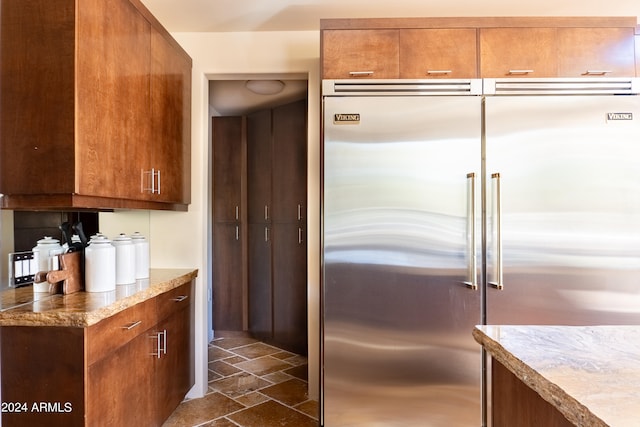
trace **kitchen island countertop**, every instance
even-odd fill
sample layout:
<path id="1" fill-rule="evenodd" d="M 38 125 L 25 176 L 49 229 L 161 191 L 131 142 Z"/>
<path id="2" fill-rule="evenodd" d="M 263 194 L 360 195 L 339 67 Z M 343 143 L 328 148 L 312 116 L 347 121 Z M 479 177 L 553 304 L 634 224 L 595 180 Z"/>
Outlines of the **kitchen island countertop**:
<path id="1" fill-rule="evenodd" d="M 520 380 L 550 403 L 572 423 L 579 426 L 607 426 L 616 427 L 640 425 L 640 326 L 493 326 L 485 325 L 476 327 L 473 332 L 474 337 L 494 359 L 502 364 Z"/>
<path id="2" fill-rule="evenodd" d="M 150 279 L 138 280 L 136 284 L 116 286 L 116 291 L 92 293 L 84 292 L 78 292 L 66 295 L 59 294 L 51 295 L 47 293 L 34 293 L 32 286 L 6 290 L 0 293 L 0 326 L 58 326 L 87 327 L 128 308 L 175 288 L 192 280 L 197 276 L 197 270 L 189 269 L 150 269 Z"/>

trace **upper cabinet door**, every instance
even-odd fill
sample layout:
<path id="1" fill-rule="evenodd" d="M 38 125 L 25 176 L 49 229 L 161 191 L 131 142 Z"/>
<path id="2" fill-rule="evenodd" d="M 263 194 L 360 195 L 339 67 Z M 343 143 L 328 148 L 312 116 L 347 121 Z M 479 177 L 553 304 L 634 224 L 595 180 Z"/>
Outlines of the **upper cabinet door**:
<path id="1" fill-rule="evenodd" d="M 521 77 L 557 77 L 557 28 L 481 28 L 480 33 L 480 53 L 481 77 L 490 78 Z"/>
<path id="2" fill-rule="evenodd" d="M 401 29 L 399 35 L 400 78 L 414 79 L 431 78 L 477 78 L 477 29 Z"/>
<path id="3" fill-rule="evenodd" d="M 76 144 L 77 176 L 76 193 L 83 195 L 129 199 L 140 198 L 140 169 L 136 165 L 146 154 L 151 128 L 148 118 L 149 114 L 150 85 L 149 72 L 150 57 L 149 50 L 151 26 L 127 0 L 106 1 L 98 0 L 86 0 L 77 4 L 77 46 Z"/>
<path id="4" fill-rule="evenodd" d="M 150 162 L 142 166 L 147 170 L 152 168 L 159 173 L 156 183 L 159 187 L 157 193 L 149 195 L 150 200 L 174 203 L 190 203 L 190 158 L 191 116 L 191 60 L 175 49 L 165 37 L 154 29 L 151 34 L 151 121 Z"/>
<path id="5" fill-rule="evenodd" d="M 388 79 L 399 78 L 399 29 L 378 29 L 372 30 L 360 29 L 358 30 L 323 30 L 322 35 L 322 67 L 324 79 L 372 78 L 377 79 Z"/>
<path id="6" fill-rule="evenodd" d="M 635 76 L 635 57 L 634 28 L 558 28 L 558 75 L 563 77 L 584 76 Z"/>
<path id="7" fill-rule="evenodd" d="M 239 116 L 233 117 L 213 117 L 212 131 L 213 135 L 213 192 L 215 196 L 213 202 L 213 216 L 215 222 L 239 222 L 245 213 L 246 205 L 243 201 L 243 175 L 245 174 L 246 164 L 245 120 Z"/>

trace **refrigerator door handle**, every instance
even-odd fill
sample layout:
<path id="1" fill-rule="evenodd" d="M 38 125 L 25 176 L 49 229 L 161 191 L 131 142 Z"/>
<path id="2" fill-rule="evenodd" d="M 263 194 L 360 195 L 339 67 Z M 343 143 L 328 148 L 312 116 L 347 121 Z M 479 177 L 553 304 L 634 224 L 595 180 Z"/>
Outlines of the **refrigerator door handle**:
<path id="1" fill-rule="evenodd" d="M 467 263 L 468 273 L 468 281 L 463 282 L 464 285 L 473 290 L 478 290 L 477 277 L 477 263 L 476 240 L 476 212 L 475 173 L 467 173 L 467 192 L 468 196 L 467 201 L 467 249 L 468 259 Z"/>
<path id="2" fill-rule="evenodd" d="M 501 224 L 501 199 L 500 176 L 499 172 L 491 175 L 492 182 L 493 200 L 494 203 L 493 208 L 493 238 L 495 259 L 494 266 L 494 281 L 490 281 L 489 285 L 499 290 L 504 289 L 503 278 L 503 264 L 502 247 Z"/>

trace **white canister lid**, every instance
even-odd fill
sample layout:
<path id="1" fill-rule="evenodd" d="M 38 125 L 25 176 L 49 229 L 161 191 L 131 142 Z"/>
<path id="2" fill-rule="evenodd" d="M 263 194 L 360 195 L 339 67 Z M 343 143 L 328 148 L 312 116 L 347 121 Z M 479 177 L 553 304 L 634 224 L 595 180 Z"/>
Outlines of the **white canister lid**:
<path id="1" fill-rule="evenodd" d="M 37 245 L 41 246 L 44 245 L 59 245 L 59 239 L 55 239 L 49 236 L 45 236 L 44 238 L 37 241 Z"/>
<path id="2" fill-rule="evenodd" d="M 122 233 L 113 239 L 112 244 L 115 245 L 129 244 L 133 244 L 133 242 L 132 238 L 123 233 Z"/>
<path id="3" fill-rule="evenodd" d="M 146 239 L 144 235 L 143 236 L 140 232 L 136 232 L 131 235 L 131 238 L 134 242 L 135 243 L 146 241 Z"/>
<path id="4" fill-rule="evenodd" d="M 97 246 L 102 245 L 111 244 L 111 240 L 109 240 L 106 236 L 102 235 L 98 235 L 91 239 L 89 246 Z"/>

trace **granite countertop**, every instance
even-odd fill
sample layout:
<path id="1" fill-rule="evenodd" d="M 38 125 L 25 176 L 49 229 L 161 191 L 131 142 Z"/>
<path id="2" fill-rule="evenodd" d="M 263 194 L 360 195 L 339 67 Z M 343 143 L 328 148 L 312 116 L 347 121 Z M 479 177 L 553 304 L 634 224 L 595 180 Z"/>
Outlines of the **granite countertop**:
<path id="1" fill-rule="evenodd" d="M 66 295 L 58 294 L 38 293 L 34 292 L 32 286 L 6 290 L 0 293 L 0 326 L 60 326 L 87 327 L 130 307 L 189 282 L 197 276 L 197 270 L 189 269 L 150 269 L 150 279 L 138 280 L 136 284 L 117 286 L 116 291 L 95 293 L 79 292 Z"/>
<path id="2" fill-rule="evenodd" d="M 487 352 L 562 413 L 569 421 L 579 426 L 605 426 L 616 427 L 640 425 L 640 326 L 486 326 L 476 326 L 473 332 L 475 340 L 483 345 Z"/>

